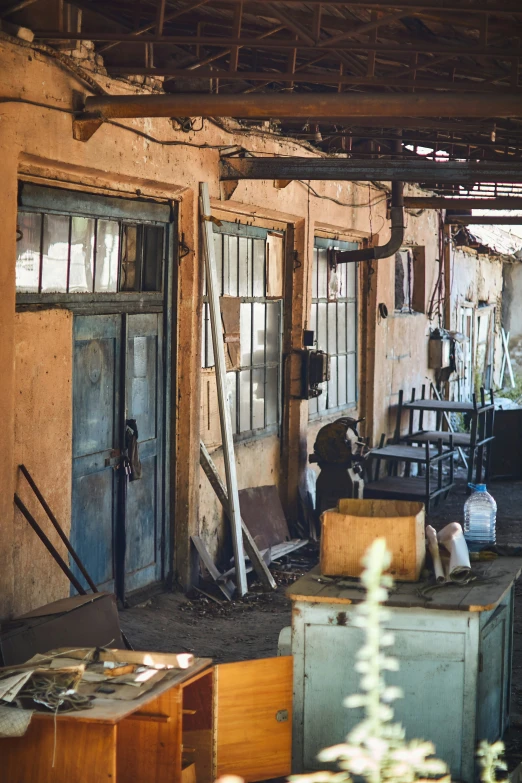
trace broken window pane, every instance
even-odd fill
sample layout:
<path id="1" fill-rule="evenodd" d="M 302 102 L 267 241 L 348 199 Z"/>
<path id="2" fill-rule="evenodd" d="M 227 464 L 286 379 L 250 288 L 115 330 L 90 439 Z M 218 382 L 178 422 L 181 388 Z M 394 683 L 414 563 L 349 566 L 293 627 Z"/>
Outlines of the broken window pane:
<path id="1" fill-rule="evenodd" d="M 120 276 L 120 291 L 135 291 L 139 290 L 140 259 L 139 258 L 140 250 L 138 246 L 139 239 L 138 234 L 138 227 L 135 225 L 124 225 L 122 235 L 122 246 Z"/>
<path id="2" fill-rule="evenodd" d="M 160 292 L 162 288 L 163 262 L 164 252 L 164 228 L 157 226 L 148 226 L 143 226 L 143 266 L 141 286 L 141 290 L 147 292 Z"/>
<path id="3" fill-rule="evenodd" d="M 95 219 L 79 217 L 72 217 L 70 258 L 69 293 L 84 293 L 93 291 L 94 253 L 95 231 Z"/>
<path id="4" fill-rule="evenodd" d="M 245 237 L 239 237 L 239 297 L 248 297 L 252 296 L 252 280 L 251 257 L 248 251 L 249 240 Z M 238 241 L 236 238 L 229 238 L 232 240 Z"/>
<path id="5" fill-rule="evenodd" d="M 338 386 L 338 398 L 337 403 L 339 407 L 345 406 L 348 402 L 347 383 L 347 355 L 339 355 L 337 358 Z"/>
<path id="6" fill-rule="evenodd" d="M 321 248 L 317 250 L 318 266 L 318 298 L 322 299 L 322 298 L 326 299 L 328 291 L 328 274 L 327 253 L 327 249 Z"/>
<path id="7" fill-rule="evenodd" d="M 22 292 L 38 292 L 39 288 L 40 266 L 40 250 L 42 215 L 34 213 L 19 213 L 17 227 L 21 233 L 21 238 L 17 241 L 16 280 L 16 290 Z"/>
<path id="8" fill-rule="evenodd" d="M 278 402 L 279 396 L 278 373 L 278 368 L 276 367 L 266 368 L 265 402 L 266 408 L 266 426 L 277 424 L 278 420 Z"/>
<path id="9" fill-rule="evenodd" d="M 265 252 L 265 241 L 257 239 L 252 240 L 253 250 L 253 297 L 264 297 L 266 293 L 265 273 L 266 269 Z"/>
<path id="10" fill-rule="evenodd" d="M 95 280 L 95 292 L 116 292 L 118 279 L 118 267 L 120 240 L 119 222 L 115 221 L 103 220 L 98 220 L 97 225 L 96 259 Z"/>
<path id="11" fill-rule="evenodd" d="M 253 303 L 253 315 L 252 344 L 253 348 L 252 363 L 254 365 L 264 364 L 265 360 L 265 303 Z"/>
<path id="12" fill-rule="evenodd" d="M 351 352 L 356 350 L 357 324 L 356 321 L 356 303 L 347 303 L 347 350 Z"/>
<path id="13" fill-rule="evenodd" d="M 337 353 L 337 303 L 328 303 L 327 308 L 328 333 L 327 344 L 327 352 L 332 355 Z"/>
<path id="14" fill-rule="evenodd" d="M 264 417 L 265 395 L 265 384 L 264 379 L 265 373 L 265 369 L 256 369 L 252 371 L 252 429 L 261 429 L 265 427 Z"/>
<path id="15" fill-rule="evenodd" d="M 271 302 L 266 305 L 267 310 L 266 331 L 266 363 L 278 361 L 280 353 L 280 327 L 279 322 L 280 302 Z"/>
<path id="16" fill-rule="evenodd" d="M 251 374 L 250 370 L 244 370 L 240 372 L 239 393 L 240 415 L 240 431 L 242 432 L 252 430 L 251 423 Z"/>
<path id="17" fill-rule="evenodd" d="M 70 218 L 62 215 L 45 215 L 44 218 L 41 292 L 67 292 L 67 280 L 69 249 L 69 234 Z"/>
<path id="18" fill-rule="evenodd" d="M 354 405 L 355 405 L 357 397 L 356 392 L 357 371 L 356 370 L 356 354 L 352 353 L 347 355 L 348 367 L 348 403 Z"/>

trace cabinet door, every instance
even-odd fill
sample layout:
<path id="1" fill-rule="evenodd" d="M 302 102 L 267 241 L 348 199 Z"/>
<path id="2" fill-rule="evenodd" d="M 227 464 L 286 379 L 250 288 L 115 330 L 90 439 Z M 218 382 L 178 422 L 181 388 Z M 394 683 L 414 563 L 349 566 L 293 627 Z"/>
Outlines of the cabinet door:
<path id="1" fill-rule="evenodd" d="M 510 663 L 509 658 L 510 634 L 509 627 L 509 607 L 504 604 L 497 608 L 490 619 L 481 630 L 480 635 L 479 658 L 479 672 L 477 698 L 477 742 L 483 739 L 493 742 L 500 738 L 503 734 L 508 708 Z"/>
<path id="2" fill-rule="evenodd" d="M 291 772 L 293 661 L 291 655 L 277 658 L 255 660 L 219 665 L 215 667 L 214 680 L 215 778 L 225 774 L 237 774 L 248 782 L 286 776 Z"/>

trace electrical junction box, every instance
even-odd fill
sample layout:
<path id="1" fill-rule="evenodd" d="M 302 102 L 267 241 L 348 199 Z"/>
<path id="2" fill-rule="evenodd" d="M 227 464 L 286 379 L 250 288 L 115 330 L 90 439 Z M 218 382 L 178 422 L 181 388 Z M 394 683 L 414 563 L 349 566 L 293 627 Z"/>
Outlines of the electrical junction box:
<path id="1" fill-rule="evenodd" d="M 450 366 L 451 340 L 444 336 L 443 338 L 429 338 L 429 350 L 428 365 L 430 369 L 443 369 Z"/>
<path id="2" fill-rule="evenodd" d="M 322 393 L 322 389 L 318 388 L 321 383 L 326 382 L 330 379 L 330 356 L 324 352 L 319 350 L 305 350 L 301 352 L 302 356 L 302 386 L 301 399 L 308 399 L 317 397 Z"/>

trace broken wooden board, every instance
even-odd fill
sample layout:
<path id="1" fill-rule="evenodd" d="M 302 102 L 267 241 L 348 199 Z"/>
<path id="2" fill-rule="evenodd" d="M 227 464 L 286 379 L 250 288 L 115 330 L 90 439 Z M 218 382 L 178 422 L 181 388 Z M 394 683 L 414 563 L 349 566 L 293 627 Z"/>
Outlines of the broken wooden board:
<path id="1" fill-rule="evenodd" d="M 206 569 L 210 576 L 217 585 L 226 598 L 230 601 L 235 591 L 235 585 L 230 580 L 224 581 L 220 581 L 221 574 L 215 565 L 203 541 L 199 536 L 193 535 L 191 539 Z"/>
<path id="2" fill-rule="evenodd" d="M 301 548 L 307 544 L 309 540 L 303 539 L 293 539 L 265 550 L 261 550 L 260 554 L 268 565 L 269 563 L 277 560 Z M 233 577 L 235 573 L 235 566 L 221 575 L 220 579 L 223 580 L 230 577 Z M 253 566 L 247 559 L 246 572 L 249 573 L 253 570 Z"/>
<path id="3" fill-rule="evenodd" d="M 257 576 L 265 587 L 276 590 L 277 586 L 275 581 L 260 553 L 242 517 L 241 524 L 244 548 L 256 571 Z M 201 440 L 200 445 L 200 463 L 224 510 L 226 515 L 229 516 L 229 508 L 227 491 L 214 463 L 205 445 Z"/>
<path id="4" fill-rule="evenodd" d="M 241 516 L 257 546 L 261 551 L 290 540 L 290 535 L 287 523 L 276 486 L 262 486 L 239 490 L 239 497 Z"/>

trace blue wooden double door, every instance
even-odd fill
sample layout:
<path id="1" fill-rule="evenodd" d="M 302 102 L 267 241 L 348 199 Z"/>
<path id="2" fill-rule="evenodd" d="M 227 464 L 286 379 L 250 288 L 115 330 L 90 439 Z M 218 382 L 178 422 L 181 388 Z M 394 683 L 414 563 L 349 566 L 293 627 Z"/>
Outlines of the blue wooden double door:
<path id="1" fill-rule="evenodd" d="M 163 507 L 163 387 L 164 381 L 162 339 L 163 313 L 76 315 L 74 321 L 73 412 L 72 543 L 99 589 L 115 591 L 122 600 L 126 593 L 162 579 Z M 123 463 L 126 423 L 133 418 L 137 424 L 142 476 L 139 480 L 129 481 Z"/>

